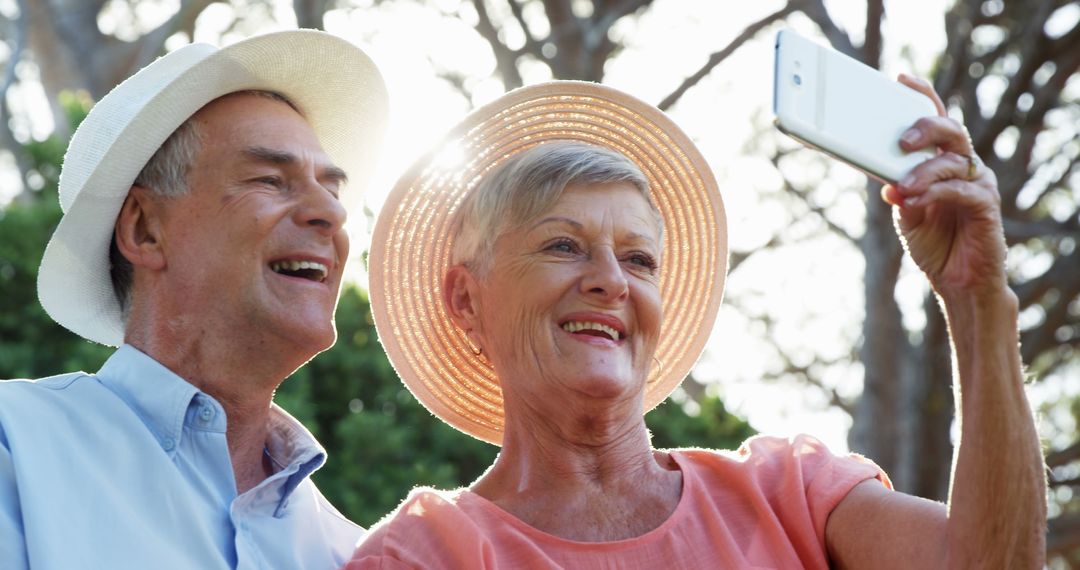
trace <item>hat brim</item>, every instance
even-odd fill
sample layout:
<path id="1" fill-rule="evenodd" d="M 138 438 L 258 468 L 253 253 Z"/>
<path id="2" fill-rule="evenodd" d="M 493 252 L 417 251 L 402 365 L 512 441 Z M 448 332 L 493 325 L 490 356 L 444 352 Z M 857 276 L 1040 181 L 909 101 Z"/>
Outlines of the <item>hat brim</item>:
<path id="1" fill-rule="evenodd" d="M 727 265 L 726 219 L 723 205 L 712 170 L 688 136 L 661 111 L 620 91 L 590 82 L 558 81 L 517 89 L 472 113 L 402 176 L 384 204 L 374 228 L 369 259 L 370 298 L 379 338 L 402 381 L 430 412 L 462 432 L 499 446 L 504 426 L 502 392 L 490 362 L 473 354 L 465 338 L 445 313 L 440 294 L 442 277 L 449 265 L 451 221 L 462 198 L 484 174 L 519 152 L 550 140 L 575 140 L 610 148 L 634 160 L 648 179 L 652 197 L 665 220 L 665 242 L 662 257 L 661 297 L 664 319 L 655 358 L 644 394 L 644 412 L 662 402 L 692 369 L 710 334 L 722 297 Z"/>
<path id="2" fill-rule="evenodd" d="M 204 105 L 231 92 L 262 89 L 286 96 L 302 111 L 329 157 L 350 176 L 342 198 L 348 210 L 357 204 L 374 164 L 388 112 L 386 87 L 376 66 L 358 47 L 339 37 L 313 30 L 291 30 L 253 37 L 220 49 L 206 44 L 190 44 L 164 56 L 126 80 L 98 102 L 71 138 L 60 178 L 60 202 L 65 213 L 46 248 L 38 276 L 39 301 L 54 320 L 86 339 L 116 347 L 124 341 L 123 315 L 111 283 L 108 252 L 117 215 L 138 173 L 171 133 Z"/>

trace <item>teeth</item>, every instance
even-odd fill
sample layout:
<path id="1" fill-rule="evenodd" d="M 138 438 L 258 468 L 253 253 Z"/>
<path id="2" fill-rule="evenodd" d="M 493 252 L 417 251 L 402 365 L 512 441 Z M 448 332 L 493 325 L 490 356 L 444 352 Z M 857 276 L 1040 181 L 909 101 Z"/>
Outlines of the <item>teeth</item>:
<path id="1" fill-rule="evenodd" d="M 275 272 L 282 273 L 280 272 L 289 271 L 293 272 L 303 270 L 311 270 L 319 272 L 318 280 L 321 281 L 327 273 L 327 268 L 324 264 L 311 261 L 289 260 L 272 262 L 271 269 Z"/>
<path id="2" fill-rule="evenodd" d="M 599 323 L 591 322 L 584 322 L 570 321 L 562 325 L 562 328 L 568 332 L 573 333 L 585 330 L 594 330 L 602 332 L 606 334 L 613 340 L 620 340 L 620 333 L 613 328 Z"/>

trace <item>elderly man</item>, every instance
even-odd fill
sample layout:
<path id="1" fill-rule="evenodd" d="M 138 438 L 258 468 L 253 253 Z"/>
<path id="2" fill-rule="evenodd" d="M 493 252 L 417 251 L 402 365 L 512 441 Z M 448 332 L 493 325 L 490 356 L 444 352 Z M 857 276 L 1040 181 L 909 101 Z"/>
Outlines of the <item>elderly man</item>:
<path id="1" fill-rule="evenodd" d="M 289 31 L 257 37 L 221 49 L 201 44 L 183 47 L 148 65 L 100 100 L 73 136 L 63 166 L 59 195 L 65 214 L 46 250 L 37 284 L 42 305 L 56 321 L 88 340 L 120 347 L 97 374 L 75 373 L 37 380 L 0 382 L 0 566 L 7 568 L 334 568 L 346 559 L 363 530 L 342 517 L 322 496 L 308 477 L 325 462 L 326 454 L 302 425 L 272 403 L 273 392 L 286 377 L 336 340 L 333 318 L 349 246 L 343 226 L 348 202 L 355 199 L 371 166 L 386 114 L 386 89 L 375 65 L 358 49 L 344 40 L 316 31 Z"/>

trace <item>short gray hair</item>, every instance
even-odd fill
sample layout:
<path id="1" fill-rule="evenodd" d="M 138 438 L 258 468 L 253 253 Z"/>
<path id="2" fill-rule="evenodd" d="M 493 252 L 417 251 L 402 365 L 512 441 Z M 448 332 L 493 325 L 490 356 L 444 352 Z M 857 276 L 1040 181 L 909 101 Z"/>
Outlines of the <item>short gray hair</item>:
<path id="1" fill-rule="evenodd" d="M 190 189 L 187 178 L 188 173 L 202 146 L 202 137 L 192 115 L 178 127 L 161 145 L 136 177 L 133 184 L 150 190 L 156 197 L 168 199 L 185 195 Z M 118 249 L 114 236 L 111 241 L 109 250 L 110 274 L 114 292 L 126 319 L 126 314 L 130 299 L 134 268 Z M 263 97 L 283 102 L 303 116 L 303 112 L 289 99 L 283 95 L 275 92 L 259 90 L 246 90 L 229 94 L 224 96 L 242 94 Z"/>
<path id="2" fill-rule="evenodd" d="M 511 158 L 481 179 L 463 200 L 452 222 L 452 265 L 463 264 L 483 276 L 490 268 L 494 243 L 504 233 L 524 225 L 552 207 L 570 184 L 586 184 L 629 183 L 639 191 L 654 212 L 662 237 L 663 219 L 650 197 L 648 181 L 638 166 L 624 155 L 606 148 L 576 141 L 560 140 L 537 145 Z"/>

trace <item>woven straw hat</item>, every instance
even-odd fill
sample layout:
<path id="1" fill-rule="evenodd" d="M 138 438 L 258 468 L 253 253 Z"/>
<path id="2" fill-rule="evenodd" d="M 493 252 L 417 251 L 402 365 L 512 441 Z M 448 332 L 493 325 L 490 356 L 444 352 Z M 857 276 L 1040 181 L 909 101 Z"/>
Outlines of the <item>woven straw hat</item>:
<path id="1" fill-rule="evenodd" d="M 449 264 L 451 220 L 463 196 L 489 171 L 519 152 L 550 140 L 575 140 L 610 148 L 632 159 L 647 177 L 654 201 L 666 222 L 660 287 L 664 317 L 653 369 L 649 373 L 643 413 L 663 401 L 691 370 L 709 336 L 721 300 L 727 265 L 726 223 L 723 205 L 711 169 L 690 139 L 661 110 L 617 90 L 592 83 L 559 81 L 520 88 L 473 112 L 401 178 L 383 206 L 375 226 L 369 260 L 371 306 L 380 339 L 400 377 L 418 400 L 443 421 L 471 436 L 500 445 L 504 420 L 500 384 L 488 360 L 474 356 L 464 334 L 449 320 L 441 300 L 441 280 Z"/>
<path id="2" fill-rule="evenodd" d="M 43 307 L 55 321 L 88 340 L 116 347 L 123 342 L 124 327 L 122 313 L 110 280 L 109 247 L 117 215 L 136 176 L 169 135 L 200 108 L 220 96 L 242 90 L 267 90 L 286 96 L 302 111 L 330 158 L 350 176 L 342 198 L 347 208 L 356 203 L 370 173 L 385 126 L 388 108 L 386 88 L 376 65 L 358 47 L 341 38 L 313 30 L 293 30 L 257 36 L 220 49 L 208 44 L 190 44 L 167 54 L 137 72 L 97 102 L 72 137 L 62 167 L 58 194 L 64 215 L 47 246 L 39 272 L 38 293 Z"/>

